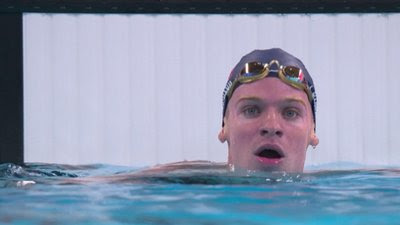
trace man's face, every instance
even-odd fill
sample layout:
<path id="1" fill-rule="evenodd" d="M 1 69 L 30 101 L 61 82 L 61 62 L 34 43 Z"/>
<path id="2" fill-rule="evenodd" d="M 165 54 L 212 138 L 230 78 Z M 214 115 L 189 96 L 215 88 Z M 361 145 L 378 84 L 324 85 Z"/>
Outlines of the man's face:
<path id="1" fill-rule="evenodd" d="M 315 134 L 311 107 L 305 92 L 283 83 L 279 78 L 268 77 L 261 80 L 246 84 L 240 85 L 234 92 L 228 104 L 226 114 L 224 119 L 225 125 L 219 134 L 219 138 L 222 142 L 227 141 L 229 150 L 228 163 L 236 168 L 251 170 L 272 171 L 301 172 L 303 171 L 306 154 L 307 145 L 318 145 L 318 139 Z"/>

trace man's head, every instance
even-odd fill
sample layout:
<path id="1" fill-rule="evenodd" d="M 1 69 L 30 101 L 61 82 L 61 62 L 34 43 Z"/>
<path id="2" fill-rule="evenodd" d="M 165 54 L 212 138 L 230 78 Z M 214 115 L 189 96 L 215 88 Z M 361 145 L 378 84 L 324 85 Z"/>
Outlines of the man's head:
<path id="1" fill-rule="evenodd" d="M 228 141 L 228 163 L 236 168 L 252 170 L 299 172 L 303 171 L 307 147 L 310 145 L 315 146 L 319 143 L 315 131 L 315 117 L 316 97 L 312 79 L 301 61 L 281 49 L 269 49 L 267 50 L 256 50 L 244 56 L 231 72 L 224 93 L 223 125 L 219 137 L 221 142 Z"/>

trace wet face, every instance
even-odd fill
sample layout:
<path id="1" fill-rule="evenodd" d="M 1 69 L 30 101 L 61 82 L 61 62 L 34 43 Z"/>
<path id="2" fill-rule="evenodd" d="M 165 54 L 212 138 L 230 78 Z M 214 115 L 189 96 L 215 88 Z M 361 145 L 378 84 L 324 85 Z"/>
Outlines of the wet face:
<path id="1" fill-rule="evenodd" d="M 234 92 L 228 104 L 226 114 L 224 120 L 225 125 L 218 136 L 221 142 L 228 141 L 228 163 L 236 168 L 260 171 L 274 171 L 301 172 L 303 171 L 306 154 L 306 150 L 309 145 L 318 145 L 318 139 L 315 134 L 311 107 L 305 92 L 283 83 L 280 79 L 272 77 L 268 77 L 261 80 L 246 84 L 240 85 Z"/>

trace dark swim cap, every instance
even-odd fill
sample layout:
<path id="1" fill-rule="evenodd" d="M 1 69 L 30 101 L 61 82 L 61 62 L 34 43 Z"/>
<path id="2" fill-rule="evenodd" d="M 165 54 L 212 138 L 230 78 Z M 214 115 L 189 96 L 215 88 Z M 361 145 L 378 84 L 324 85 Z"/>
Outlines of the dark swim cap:
<path id="1" fill-rule="evenodd" d="M 230 99 L 228 98 L 227 94 L 231 88 L 237 88 L 240 84 L 234 87 L 232 85 L 239 76 L 240 75 L 240 71 L 244 68 L 246 63 L 254 62 L 267 63 L 271 62 L 273 60 L 279 61 L 280 65 L 287 66 L 294 66 L 300 68 L 304 74 L 304 78 L 311 93 L 311 98 L 310 103 L 313 114 L 314 125 L 316 121 L 316 109 L 317 99 L 314 85 L 311 77 L 304 65 L 299 59 L 288 53 L 279 48 L 271 48 L 273 49 L 261 50 L 255 50 L 244 56 L 241 59 L 234 68 L 230 74 L 225 88 L 223 94 L 223 118 L 224 118 L 226 111 L 227 106 Z M 224 122 L 222 122 L 222 126 L 224 126 Z M 232 93 L 235 91 L 233 89 Z"/>

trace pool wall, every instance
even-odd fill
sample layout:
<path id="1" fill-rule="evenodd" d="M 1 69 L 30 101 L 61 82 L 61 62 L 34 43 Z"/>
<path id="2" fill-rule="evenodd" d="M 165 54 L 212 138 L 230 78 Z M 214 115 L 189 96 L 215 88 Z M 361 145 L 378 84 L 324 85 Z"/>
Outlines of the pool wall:
<path id="1" fill-rule="evenodd" d="M 318 96 L 317 128 L 320 144 L 316 150 L 309 149 L 306 165 L 343 161 L 367 164 L 400 165 L 400 135 L 398 131 L 400 124 L 400 78 L 398 72 L 398 61 L 400 54 L 400 14 L 341 14 L 241 15 L 186 15 L 92 14 L 70 14 L 26 13 L 23 17 L 24 92 L 24 158 L 26 162 L 44 162 L 73 164 L 102 163 L 141 166 L 183 160 L 205 159 L 215 161 L 225 161 L 227 156 L 227 146 L 218 142 L 217 135 L 221 127 L 222 93 L 228 75 L 240 57 L 254 49 L 280 47 L 302 59 L 314 80 Z"/>

